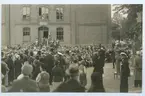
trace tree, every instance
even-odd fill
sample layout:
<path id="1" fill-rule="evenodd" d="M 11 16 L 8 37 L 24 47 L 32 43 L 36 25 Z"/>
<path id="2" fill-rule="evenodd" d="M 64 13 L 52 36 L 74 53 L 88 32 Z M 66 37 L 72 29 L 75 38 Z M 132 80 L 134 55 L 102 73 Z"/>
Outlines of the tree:
<path id="1" fill-rule="evenodd" d="M 139 37 L 142 37 L 142 23 L 142 19 L 141 21 L 141 22 L 137 22 L 138 14 L 139 13 L 141 13 L 142 14 L 143 10 L 143 5 L 141 4 L 124 4 L 122 5 L 114 5 L 115 7 L 114 11 L 117 13 L 127 14 L 125 15 L 127 15 L 127 19 L 124 25 L 126 26 L 125 31 L 128 37 L 129 38 L 135 42 L 135 43 L 138 42 L 142 43 L 142 39 Z M 142 18 L 142 17 L 141 15 L 141 20 Z M 141 43 L 140 45 L 142 45 Z"/>
<path id="2" fill-rule="evenodd" d="M 123 38 L 127 35 L 125 33 L 126 29 L 125 25 L 126 21 L 126 18 L 121 15 L 123 14 L 118 13 L 114 13 L 112 20 L 112 35 L 114 36 L 114 34 L 116 34 L 118 38 L 119 39 Z M 115 30 L 116 30 L 116 31 L 115 32 Z M 113 38 L 114 38 L 114 37 L 113 37 Z"/>
<path id="3" fill-rule="evenodd" d="M 113 22 L 112 23 L 112 38 L 115 39 L 119 39 L 120 38 L 120 34 L 119 25 Z"/>

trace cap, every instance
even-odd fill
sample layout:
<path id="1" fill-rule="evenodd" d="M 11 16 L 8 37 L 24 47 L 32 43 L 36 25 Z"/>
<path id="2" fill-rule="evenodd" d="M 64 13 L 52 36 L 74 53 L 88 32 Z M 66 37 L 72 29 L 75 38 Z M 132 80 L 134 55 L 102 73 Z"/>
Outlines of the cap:
<path id="1" fill-rule="evenodd" d="M 128 55 L 124 52 L 121 52 L 120 55 L 124 55 L 126 56 Z"/>

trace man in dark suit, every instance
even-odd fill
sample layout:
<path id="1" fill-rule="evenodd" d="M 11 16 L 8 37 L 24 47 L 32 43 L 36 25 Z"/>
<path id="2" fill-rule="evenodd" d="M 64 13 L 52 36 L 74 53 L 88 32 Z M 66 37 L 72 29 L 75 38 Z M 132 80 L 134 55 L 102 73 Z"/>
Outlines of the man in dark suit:
<path id="1" fill-rule="evenodd" d="M 32 73 L 33 69 L 32 65 L 28 64 L 24 64 L 22 67 L 22 77 L 16 80 L 14 80 L 14 81 L 11 88 L 10 88 L 9 92 L 38 92 L 39 90 L 39 89 L 36 82 L 33 80 L 29 78 L 29 75 Z"/>
<path id="2" fill-rule="evenodd" d="M 15 67 L 15 78 L 17 78 L 21 73 L 22 61 L 20 60 L 20 56 L 18 54 L 16 57 L 15 63 L 14 61 Z"/>
<path id="3" fill-rule="evenodd" d="M 53 57 L 54 49 L 52 47 L 50 50 L 50 54 L 49 52 L 44 58 L 44 62 L 43 62 L 46 67 L 46 71 L 48 72 L 50 76 L 50 80 L 49 81 L 50 85 L 52 85 L 52 69 L 54 66 L 54 55 Z"/>
<path id="4" fill-rule="evenodd" d="M 9 69 L 8 78 L 8 82 L 11 84 L 14 79 L 14 73 L 15 67 L 12 59 L 12 55 L 10 53 L 6 61 L 6 65 L 7 64 Z"/>
<path id="5" fill-rule="evenodd" d="M 122 52 L 120 53 L 121 57 L 121 70 L 120 83 L 120 92 L 125 92 L 123 93 L 128 92 L 128 78 L 130 75 L 130 71 L 128 59 L 128 55 L 124 52 Z"/>

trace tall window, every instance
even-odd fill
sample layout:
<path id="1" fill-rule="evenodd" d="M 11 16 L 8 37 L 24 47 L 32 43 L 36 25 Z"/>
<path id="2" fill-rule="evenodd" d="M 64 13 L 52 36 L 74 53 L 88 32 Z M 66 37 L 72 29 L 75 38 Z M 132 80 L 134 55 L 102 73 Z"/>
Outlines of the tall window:
<path id="1" fill-rule="evenodd" d="M 59 27 L 58 29 L 57 27 L 57 31 L 56 35 L 57 37 L 56 36 L 57 40 L 63 41 L 64 39 L 64 33 L 63 28 Z"/>
<path id="2" fill-rule="evenodd" d="M 64 12 L 63 8 L 56 8 L 56 19 L 59 20 L 63 20 L 64 18 Z"/>
<path id="3" fill-rule="evenodd" d="M 23 36 L 29 36 L 30 34 L 30 28 L 29 27 L 25 27 L 24 29 L 23 27 Z"/>
<path id="4" fill-rule="evenodd" d="M 29 6 L 25 6 L 25 8 L 24 6 L 22 10 L 23 12 L 23 19 L 29 19 L 30 17 L 30 7 Z"/>
<path id="5" fill-rule="evenodd" d="M 40 19 L 49 19 L 49 8 L 47 7 L 40 7 L 39 10 L 39 15 Z"/>
<path id="6" fill-rule="evenodd" d="M 23 30 L 23 42 L 29 42 L 30 40 L 30 28 L 28 27 L 24 27 Z"/>

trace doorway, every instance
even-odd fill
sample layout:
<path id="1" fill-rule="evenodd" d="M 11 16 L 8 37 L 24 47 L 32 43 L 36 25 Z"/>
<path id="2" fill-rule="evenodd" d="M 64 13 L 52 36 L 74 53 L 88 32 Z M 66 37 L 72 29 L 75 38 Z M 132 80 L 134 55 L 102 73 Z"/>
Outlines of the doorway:
<path id="1" fill-rule="evenodd" d="M 38 28 L 38 40 L 41 42 L 45 37 L 45 39 L 48 38 L 49 32 L 49 28 L 45 26 L 42 26 Z"/>
<path id="2" fill-rule="evenodd" d="M 43 38 L 48 38 L 48 31 L 44 31 L 43 34 Z"/>

